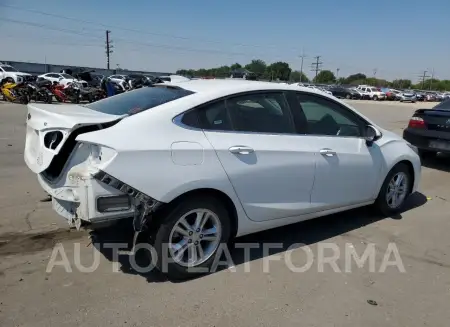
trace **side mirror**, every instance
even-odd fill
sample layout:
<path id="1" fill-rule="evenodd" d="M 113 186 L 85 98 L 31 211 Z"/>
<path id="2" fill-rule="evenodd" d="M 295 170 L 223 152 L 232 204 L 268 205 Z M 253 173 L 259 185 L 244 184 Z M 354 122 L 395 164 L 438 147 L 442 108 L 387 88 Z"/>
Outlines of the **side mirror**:
<path id="1" fill-rule="evenodd" d="M 368 125 L 366 128 L 365 135 L 364 139 L 365 138 L 367 146 L 371 146 L 375 141 L 379 139 L 382 135 L 380 131 L 378 129 L 371 125 Z"/>

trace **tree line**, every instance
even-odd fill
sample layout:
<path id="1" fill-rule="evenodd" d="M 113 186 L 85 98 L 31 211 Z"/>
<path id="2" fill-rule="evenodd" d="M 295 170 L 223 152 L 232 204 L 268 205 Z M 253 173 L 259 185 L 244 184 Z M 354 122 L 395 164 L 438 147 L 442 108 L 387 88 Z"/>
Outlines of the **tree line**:
<path id="1" fill-rule="evenodd" d="M 208 69 L 202 68 L 197 70 L 191 69 L 179 69 L 176 74 L 185 76 L 194 77 L 225 78 L 231 76 L 232 72 L 240 69 L 244 69 L 250 72 L 257 79 L 261 80 L 278 81 L 301 82 L 310 82 L 322 84 L 358 85 L 363 84 L 381 87 L 388 87 L 404 89 L 426 89 L 442 91 L 450 90 L 450 80 L 427 79 L 423 82 L 415 83 L 408 79 L 395 79 L 391 81 L 372 77 L 368 77 L 362 73 L 353 74 L 346 77 L 335 78 L 336 76 L 331 70 L 323 70 L 318 73 L 317 76 L 311 79 L 306 76 L 304 72 L 291 69 L 288 63 L 279 61 L 269 64 L 262 60 L 256 59 L 245 65 L 235 63 L 229 66 L 223 66 Z"/>

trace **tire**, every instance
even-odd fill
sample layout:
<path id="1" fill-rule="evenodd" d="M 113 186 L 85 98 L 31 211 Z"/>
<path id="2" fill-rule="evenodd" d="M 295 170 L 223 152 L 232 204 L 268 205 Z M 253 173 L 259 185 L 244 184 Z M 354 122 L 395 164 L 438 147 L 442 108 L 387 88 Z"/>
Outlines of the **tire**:
<path id="1" fill-rule="evenodd" d="M 19 102 L 22 104 L 27 105 L 29 102 L 28 96 L 24 95 L 23 94 L 20 98 Z"/>
<path id="2" fill-rule="evenodd" d="M 53 96 L 51 95 L 47 95 L 46 103 L 48 104 L 52 104 L 53 100 Z"/>
<path id="3" fill-rule="evenodd" d="M 375 101 L 379 100 L 378 99 L 378 98 L 375 94 L 372 99 Z"/>
<path id="4" fill-rule="evenodd" d="M 393 167 L 391 171 L 388 174 L 381 188 L 378 196 L 375 203 L 376 207 L 383 216 L 391 216 L 401 212 L 404 207 L 405 203 L 411 192 L 413 179 L 407 165 L 400 163 Z M 398 203 L 394 206 L 391 200 L 391 205 L 390 205 L 387 198 L 387 194 L 390 189 L 390 184 L 394 177 L 401 175 L 406 179 L 406 183 L 403 188 L 404 188 L 404 195 Z"/>
<path id="5" fill-rule="evenodd" d="M 347 94 L 346 97 L 346 99 L 351 99 L 351 95 L 349 94 Z"/>
<path id="6" fill-rule="evenodd" d="M 159 219 L 161 222 L 153 237 L 153 246 L 156 251 L 157 258 L 155 263 L 157 268 L 170 279 L 177 280 L 183 280 L 191 278 L 200 274 L 204 274 L 210 272 L 218 251 L 219 245 L 225 244 L 229 241 L 231 229 L 230 216 L 224 205 L 216 198 L 207 195 L 205 196 L 195 196 L 186 198 L 171 207 L 166 213 L 161 213 L 165 216 Z M 216 221 L 220 223 L 220 236 L 217 240 L 217 246 L 207 258 L 205 255 L 204 261 L 192 267 L 207 270 L 202 272 L 194 271 L 185 265 L 173 261 L 173 255 L 169 251 L 168 246 L 171 236 L 176 235 L 173 230 L 181 218 L 188 213 L 199 209 L 205 209 L 216 216 L 212 221 Z M 195 240 L 197 236 L 183 236 L 183 239 L 190 238 L 188 239 Z M 203 236 L 197 234 L 198 240 Z M 190 214 L 186 219 L 191 219 Z M 198 244 L 203 244 L 200 240 Z M 170 260 L 164 259 L 169 257 Z M 213 225 L 204 226 L 209 227 Z M 221 258 L 217 258 L 216 261 Z"/>

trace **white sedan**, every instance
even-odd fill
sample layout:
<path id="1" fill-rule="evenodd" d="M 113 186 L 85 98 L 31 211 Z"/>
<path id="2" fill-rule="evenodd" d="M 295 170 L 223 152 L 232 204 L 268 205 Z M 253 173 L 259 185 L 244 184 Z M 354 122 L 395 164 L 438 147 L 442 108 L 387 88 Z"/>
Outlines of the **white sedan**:
<path id="1" fill-rule="evenodd" d="M 68 74 L 64 73 L 47 73 L 45 74 L 39 75 L 38 78 L 42 78 L 48 80 L 52 82 L 57 82 L 57 83 L 65 86 L 70 83 L 74 82 L 76 79 L 72 76 Z M 77 82 L 81 84 L 83 87 L 87 87 L 88 83 L 85 81 L 81 80 L 77 80 Z"/>
<path id="2" fill-rule="evenodd" d="M 210 268 L 220 245 L 231 238 L 363 206 L 374 204 L 384 215 L 391 215 L 401 211 L 409 195 L 417 190 L 420 178 L 421 166 L 416 148 L 397 135 L 381 128 L 340 100 L 309 88 L 265 82 L 226 80 L 193 80 L 143 88 L 85 105 L 55 105 L 29 104 L 24 158 L 29 168 L 35 173 L 42 188 L 52 196 L 53 209 L 76 227 L 86 222 L 94 224 L 132 217 L 137 232 L 147 226 L 152 235 L 151 241 L 157 254 L 156 265 L 173 278 L 183 278 L 190 275 L 189 267 Z M 167 255 L 171 259 L 165 271 L 162 264 Z"/>

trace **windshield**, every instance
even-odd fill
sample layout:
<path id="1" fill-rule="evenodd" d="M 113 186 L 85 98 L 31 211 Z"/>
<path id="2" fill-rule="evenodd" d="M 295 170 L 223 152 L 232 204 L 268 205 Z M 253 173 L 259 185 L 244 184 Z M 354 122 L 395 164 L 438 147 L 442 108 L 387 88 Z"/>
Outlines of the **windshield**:
<path id="1" fill-rule="evenodd" d="M 184 89 L 180 89 L 160 87 L 145 87 L 139 89 L 124 93 L 85 105 L 89 109 L 108 114 L 115 115 L 130 115 L 138 113 L 183 97 L 195 93 Z"/>
<path id="2" fill-rule="evenodd" d="M 68 79 L 74 79 L 74 77 L 68 74 L 62 73 L 64 74 L 60 74 L 63 78 Z"/>
<path id="3" fill-rule="evenodd" d="M 5 72 L 17 72 L 19 71 L 14 68 L 15 67 L 10 66 L 0 66 Z"/>

